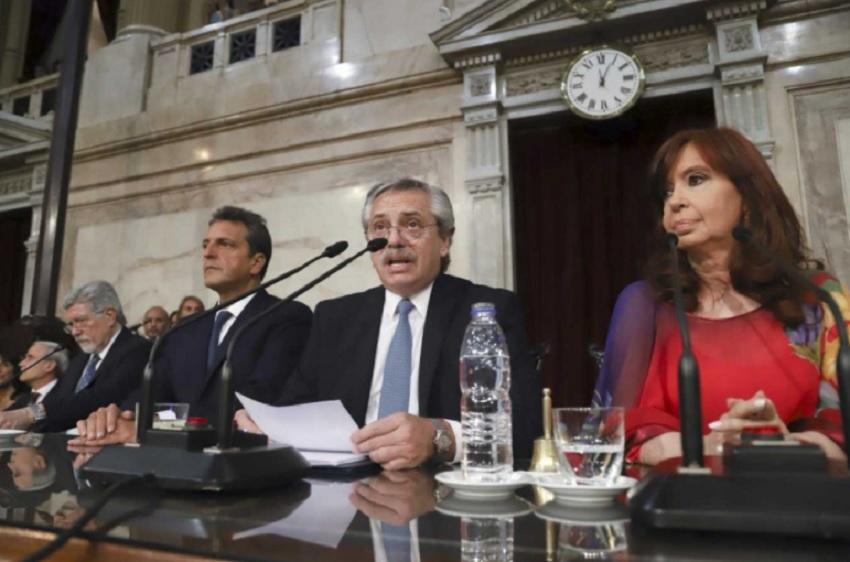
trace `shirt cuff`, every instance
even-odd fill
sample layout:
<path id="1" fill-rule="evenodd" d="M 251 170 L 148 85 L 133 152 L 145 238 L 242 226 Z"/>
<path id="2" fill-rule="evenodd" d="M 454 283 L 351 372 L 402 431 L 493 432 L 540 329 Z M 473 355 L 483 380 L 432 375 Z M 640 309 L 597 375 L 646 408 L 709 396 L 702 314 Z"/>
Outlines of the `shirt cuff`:
<path id="1" fill-rule="evenodd" d="M 460 462 L 462 455 L 462 442 L 461 423 L 458 421 L 445 419 L 449 425 L 453 434 L 455 446 L 454 456 L 452 460 L 452 465 Z"/>

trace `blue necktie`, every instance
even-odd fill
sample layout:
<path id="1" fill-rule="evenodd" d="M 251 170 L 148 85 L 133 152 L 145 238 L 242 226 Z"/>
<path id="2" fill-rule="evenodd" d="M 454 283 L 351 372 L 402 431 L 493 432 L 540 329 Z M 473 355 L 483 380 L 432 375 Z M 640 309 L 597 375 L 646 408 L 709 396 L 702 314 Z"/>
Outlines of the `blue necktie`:
<path id="1" fill-rule="evenodd" d="M 100 361 L 100 356 L 96 353 L 92 353 L 85 367 L 82 375 L 78 381 L 75 389 L 75 393 L 78 393 L 91 385 L 96 375 L 96 368 Z"/>
<path id="2" fill-rule="evenodd" d="M 406 523 L 398 526 L 383 522 L 381 524 L 382 538 L 387 562 L 410 562 L 411 558 L 411 549 L 410 545 L 411 539 L 410 525 Z"/>
<path id="3" fill-rule="evenodd" d="M 222 327 L 233 315 L 230 311 L 222 310 L 216 313 L 213 330 L 208 344 L 207 367 L 208 372 L 213 369 L 219 344 L 219 339 Z"/>
<path id="4" fill-rule="evenodd" d="M 380 396 L 378 419 L 383 418 L 390 414 L 400 411 L 407 412 L 409 405 L 412 337 L 408 317 L 414 305 L 407 299 L 402 299 L 398 305 L 398 323 L 388 350 Z"/>

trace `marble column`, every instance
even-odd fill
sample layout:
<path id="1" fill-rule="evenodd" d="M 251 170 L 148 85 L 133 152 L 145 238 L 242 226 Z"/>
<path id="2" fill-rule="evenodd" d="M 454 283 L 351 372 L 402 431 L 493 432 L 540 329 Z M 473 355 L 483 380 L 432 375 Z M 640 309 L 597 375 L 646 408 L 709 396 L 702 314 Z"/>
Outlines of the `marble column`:
<path id="1" fill-rule="evenodd" d="M 142 27 L 156 28 L 169 33 L 184 31 L 180 28 L 183 18 L 183 14 L 190 5 L 183 2 L 163 2 L 155 0 L 122 0 L 118 15 L 118 34 L 123 35 L 122 31 L 128 28 L 132 29 Z"/>
<path id="2" fill-rule="evenodd" d="M 0 89 L 15 84 L 20 77 L 23 67 L 26 49 L 31 9 L 31 0 L 16 0 L 7 2 L 0 2 Z"/>
<path id="3" fill-rule="evenodd" d="M 774 142 L 769 121 L 764 77 L 767 54 L 762 48 L 757 18 L 760 11 L 766 8 L 765 0 L 756 0 L 718 5 L 707 8 L 707 18 L 715 24 L 717 47 L 716 67 L 719 74 L 719 82 L 715 89 L 715 101 L 718 125 L 736 128 L 745 134 L 759 149 L 769 162 L 773 157 Z"/>
<path id="4" fill-rule="evenodd" d="M 21 310 L 21 316 L 30 314 L 32 297 L 33 285 L 40 231 L 44 185 L 46 180 L 46 155 L 38 158 L 33 167 L 30 194 L 30 206 L 32 210 L 30 236 L 24 244 L 26 249 L 26 259 L 25 274 Z"/>
<path id="5" fill-rule="evenodd" d="M 512 259 L 512 230 L 510 224 L 510 198 L 507 186 L 506 157 L 507 126 L 497 88 L 497 73 L 498 54 L 482 57 L 486 64 L 472 66 L 464 69 L 464 84 L 462 109 L 466 131 L 466 170 L 465 185 L 471 199 L 470 209 L 472 270 L 474 281 L 496 287 L 513 288 Z"/>

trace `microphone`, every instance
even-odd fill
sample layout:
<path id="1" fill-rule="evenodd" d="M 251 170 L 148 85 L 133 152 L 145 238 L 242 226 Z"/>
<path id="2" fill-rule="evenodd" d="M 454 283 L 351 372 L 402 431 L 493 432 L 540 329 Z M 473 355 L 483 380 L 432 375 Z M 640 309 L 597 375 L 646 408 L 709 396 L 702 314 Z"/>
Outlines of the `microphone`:
<path id="1" fill-rule="evenodd" d="M 137 421 L 137 443 L 143 444 L 147 436 L 147 432 L 153 421 L 153 364 L 162 343 L 170 333 L 207 317 L 232 304 L 258 292 L 301 271 L 319 259 L 334 257 L 343 252 L 349 244 L 345 241 L 339 241 L 327 247 L 317 256 L 305 262 L 299 266 L 283 273 L 232 299 L 220 303 L 205 311 L 191 316 L 167 330 L 156 339 L 151 348 L 148 359 L 143 372 L 143 391 L 142 400 L 139 405 L 139 417 Z"/>
<path id="2" fill-rule="evenodd" d="M 374 252 L 382 249 L 388 245 L 388 238 L 377 238 L 369 241 L 365 247 L 359 251 L 292 293 L 282 300 L 276 303 L 247 321 L 235 332 L 228 345 L 224 363 L 222 368 L 219 397 L 219 404 L 218 447 L 221 451 L 231 448 L 233 432 L 232 423 L 228 423 L 233 402 L 232 390 L 232 373 L 231 356 L 237 342 L 241 336 L 248 328 L 280 307 L 292 301 L 297 297 L 342 269 L 367 252 Z"/>
<path id="3" fill-rule="evenodd" d="M 678 235 L 668 232 L 665 236 L 665 241 L 670 250 L 673 263 L 673 282 L 675 311 L 682 343 L 682 351 L 679 361 L 678 369 L 679 403 L 681 431 L 682 467 L 692 468 L 703 466 L 701 402 L 699 380 L 699 368 L 691 348 L 690 336 L 685 316 L 679 267 L 678 244 Z"/>
<path id="4" fill-rule="evenodd" d="M 736 226 L 732 232 L 733 237 L 744 245 L 748 244 L 755 248 L 763 256 L 769 259 L 788 277 L 798 284 L 810 290 L 816 294 L 819 300 L 826 304 L 836 322 L 839 338 L 839 350 L 836 363 L 840 409 L 845 445 L 850 445 L 850 346 L 845 321 L 840 309 L 831 294 L 817 285 L 799 271 L 798 268 L 776 255 L 768 248 L 756 240 L 751 230 L 741 226 Z"/>
<path id="5" fill-rule="evenodd" d="M 32 368 L 39 364 L 43 361 L 58 353 L 67 349 L 67 347 L 63 344 L 58 344 L 58 347 L 50 352 L 42 356 L 32 363 L 25 368 L 20 370 L 20 375 Z"/>

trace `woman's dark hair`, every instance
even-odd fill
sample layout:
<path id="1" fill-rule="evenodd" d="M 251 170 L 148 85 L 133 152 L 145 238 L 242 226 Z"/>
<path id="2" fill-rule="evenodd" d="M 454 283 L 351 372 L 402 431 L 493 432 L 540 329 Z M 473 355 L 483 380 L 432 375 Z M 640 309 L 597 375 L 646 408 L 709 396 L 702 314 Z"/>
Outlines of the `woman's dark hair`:
<path id="1" fill-rule="evenodd" d="M 645 271 L 646 278 L 655 289 L 660 300 L 672 301 L 672 263 L 669 250 L 664 240 L 663 212 L 669 174 L 686 145 L 693 145 L 711 168 L 727 177 L 739 191 L 743 202 L 741 224 L 752 231 L 754 239 L 769 249 L 772 254 L 801 267 L 810 266 L 803 238 L 802 228 L 793 208 L 764 158 L 755 146 L 738 131 L 728 128 L 687 129 L 674 135 L 659 148 L 649 169 L 649 186 L 656 201 L 657 233 Z M 772 312 L 779 321 L 788 326 L 796 326 L 804 321 L 800 289 L 788 281 L 771 260 L 762 255 L 751 245 L 736 244 L 731 257 L 730 276 L 735 290 L 758 302 Z M 697 310 L 700 280 L 688 261 L 686 253 L 680 250 L 678 254 L 686 311 Z"/>

